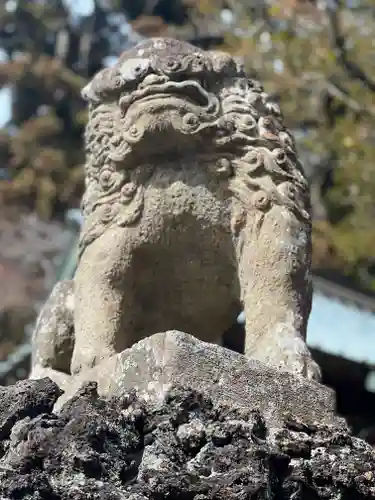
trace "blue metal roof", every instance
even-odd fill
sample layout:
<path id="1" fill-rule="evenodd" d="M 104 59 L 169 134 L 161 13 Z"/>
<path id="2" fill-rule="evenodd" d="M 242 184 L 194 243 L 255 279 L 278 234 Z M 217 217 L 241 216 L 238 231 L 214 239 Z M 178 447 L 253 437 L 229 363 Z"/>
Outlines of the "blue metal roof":
<path id="1" fill-rule="evenodd" d="M 371 364 L 375 365 L 375 314 L 369 310 L 360 309 L 348 302 L 344 303 L 332 296 L 328 297 L 321 293 L 317 290 L 314 294 L 312 311 L 309 319 L 307 340 L 310 347 L 318 349 L 324 352 L 362 363 Z"/>

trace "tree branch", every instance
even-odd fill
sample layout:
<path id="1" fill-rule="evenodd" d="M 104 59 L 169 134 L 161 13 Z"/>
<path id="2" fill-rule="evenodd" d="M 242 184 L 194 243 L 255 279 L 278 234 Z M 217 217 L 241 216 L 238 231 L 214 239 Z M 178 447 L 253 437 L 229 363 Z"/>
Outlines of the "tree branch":
<path id="1" fill-rule="evenodd" d="M 341 32 L 339 18 L 340 0 L 330 0 L 326 2 L 326 12 L 329 22 L 329 34 L 332 46 L 333 46 L 337 62 L 343 67 L 351 78 L 360 80 L 366 88 L 375 94 L 375 81 L 371 79 L 361 67 L 349 59 L 347 50 L 345 44 L 345 37 Z"/>

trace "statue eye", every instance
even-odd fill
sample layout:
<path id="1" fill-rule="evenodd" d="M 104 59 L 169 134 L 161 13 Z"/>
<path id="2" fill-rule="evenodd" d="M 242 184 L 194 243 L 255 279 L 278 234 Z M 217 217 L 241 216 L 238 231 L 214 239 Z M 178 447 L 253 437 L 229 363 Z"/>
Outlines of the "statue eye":
<path id="1" fill-rule="evenodd" d="M 178 58 L 174 58 L 170 57 L 165 60 L 163 64 L 163 68 L 164 72 L 168 73 L 170 72 L 174 72 L 179 70 L 181 66 L 181 62 Z"/>
<path id="2" fill-rule="evenodd" d="M 118 70 L 125 82 L 132 82 L 140 79 L 144 77 L 147 73 L 150 67 L 150 62 L 148 59 L 138 58 L 133 58 L 135 59 L 130 59 L 124 62 Z"/>

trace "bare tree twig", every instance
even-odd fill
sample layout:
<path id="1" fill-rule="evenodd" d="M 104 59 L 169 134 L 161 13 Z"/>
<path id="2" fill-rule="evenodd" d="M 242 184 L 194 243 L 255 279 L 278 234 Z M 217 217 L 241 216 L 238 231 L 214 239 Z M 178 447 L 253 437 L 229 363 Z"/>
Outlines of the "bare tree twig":
<path id="1" fill-rule="evenodd" d="M 329 22 L 329 34 L 338 63 L 343 67 L 351 78 L 359 80 L 372 92 L 375 93 L 375 83 L 359 65 L 349 59 L 345 43 L 345 38 L 340 29 L 339 12 L 341 7 L 340 0 L 330 0 L 326 2 L 326 12 Z"/>
<path id="2" fill-rule="evenodd" d="M 371 118 L 375 118 L 375 109 L 364 107 L 355 100 L 348 94 L 342 90 L 332 81 L 326 78 L 323 74 L 317 73 L 307 73 L 302 76 L 301 82 L 301 87 L 305 87 L 307 82 L 319 83 L 322 89 L 326 90 L 329 94 L 336 98 L 348 106 L 348 108 L 355 112 L 360 113 Z"/>
<path id="3" fill-rule="evenodd" d="M 325 84 L 329 93 L 343 102 L 353 111 L 375 118 L 375 110 L 369 108 L 365 108 L 352 98 L 339 89 L 335 84 L 327 80 L 326 80 Z"/>

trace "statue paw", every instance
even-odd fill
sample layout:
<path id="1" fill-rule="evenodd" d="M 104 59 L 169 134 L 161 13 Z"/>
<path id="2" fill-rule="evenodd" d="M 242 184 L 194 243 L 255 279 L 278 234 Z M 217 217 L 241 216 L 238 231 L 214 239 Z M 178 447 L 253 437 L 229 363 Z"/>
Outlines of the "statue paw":
<path id="1" fill-rule="evenodd" d="M 320 382 L 322 378 L 321 370 L 318 364 L 314 361 L 310 352 L 305 342 L 298 335 L 294 338 L 278 338 L 277 341 L 272 342 L 268 341 L 267 348 L 260 351 L 254 357 L 271 365 L 290 372 L 297 375 L 301 375 L 310 380 L 314 380 Z"/>
<path id="2" fill-rule="evenodd" d="M 322 381 L 322 373 L 320 368 L 318 364 L 310 357 L 310 358 L 306 364 L 305 362 L 305 369 L 306 377 L 310 380 L 314 380 L 318 382 Z"/>
<path id="3" fill-rule="evenodd" d="M 320 382 L 322 378 L 321 370 L 318 364 L 314 360 L 307 346 L 303 340 L 299 338 L 296 338 L 291 345 L 281 351 L 279 364 L 280 368 L 285 369 L 295 374 L 303 376 L 310 380 L 314 380 Z"/>

